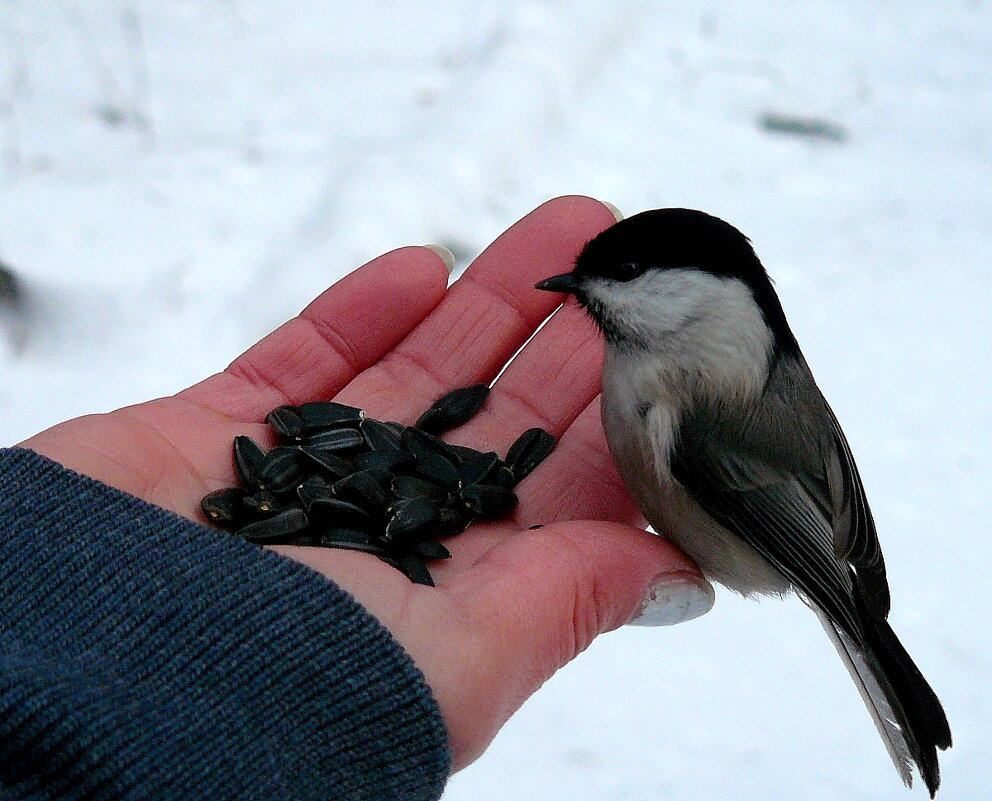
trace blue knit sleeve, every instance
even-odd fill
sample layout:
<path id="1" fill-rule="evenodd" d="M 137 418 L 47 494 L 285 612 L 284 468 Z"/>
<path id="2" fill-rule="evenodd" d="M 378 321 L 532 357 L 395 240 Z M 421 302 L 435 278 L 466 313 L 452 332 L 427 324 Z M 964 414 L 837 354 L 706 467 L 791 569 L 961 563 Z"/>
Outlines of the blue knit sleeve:
<path id="1" fill-rule="evenodd" d="M 184 519 L 20 449 L 0 450 L 0 799 L 154 799 L 158 801 L 320 799 L 437 799 L 447 778 L 449 758 L 442 719 L 423 677 L 386 630 L 344 591 L 309 568 L 231 536 Z"/>

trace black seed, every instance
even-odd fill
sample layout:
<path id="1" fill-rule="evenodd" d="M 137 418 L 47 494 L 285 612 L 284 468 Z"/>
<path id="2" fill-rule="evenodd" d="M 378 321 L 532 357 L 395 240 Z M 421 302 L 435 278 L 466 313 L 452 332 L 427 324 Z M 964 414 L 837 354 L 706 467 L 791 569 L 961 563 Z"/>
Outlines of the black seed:
<path id="1" fill-rule="evenodd" d="M 314 449 L 305 446 L 301 448 L 301 452 L 327 473 L 338 479 L 349 475 L 354 471 L 354 467 L 351 462 L 338 456 L 333 453 L 326 451 Z"/>
<path id="2" fill-rule="evenodd" d="M 399 450 L 377 450 L 358 454 L 354 459 L 354 467 L 360 470 L 379 469 L 391 471 L 410 466 L 415 462 L 415 458 L 412 454 Z"/>
<path id="3" fill-rule="evenodd" d="M 301 462 L 301 453 L 299 448 L 292 446 L 278 446 L 267 453 L 263 462 L 257 473 L 257 484 L 260 488 L 275 491 L 279 491 L 291 488 L 303 480 L 304 474 Z"/>
<path id="4" fill-rule="evenodd" d="M 391 489 L 393 494 L 398 498 L 403 499 L 426 498 L 430 500 L 443 503 L 449 499 L 449 492 L 444 488 L 421 478 L 400 475 L 393 478 Z"/>
<path id="5" fill-rule="evenodd" d="M 430 586 L 435 586 L 434 582 L 421 557 L 414 554 L 406 554 L 398 558 L 398 568 L 414 583 Z"/>
<path id="6" fill-rule="evenodd" d="M 338 526 L 332 526 L 321 530 L 319 539 L 321 544 L 327 547 L 349 548 L 355 550 L 361 550 L 372 553 L 389 553 L 382 541 L 361 530 Z"/>
<path id="7" fill-rule="evenodd" d="M 458 454 L 446 443 L 437 437 L 414 427 L 408 427 L 402 433 L 401 440 L 403 448 L 408 452 L 414 454 L 418 457 L 425 454 L 433 454 L 456 464 L 460 461 Z"/>
<path id="8" fill-rule="evenodd" d="M 337 526 L 350 527 L 367 531 L 371 531 L 381 526 L 369 512 L 357 505 L 337 498 L 317 498 L 312 503 L 308 511 L 310 517 L 315 523 L 329 524 Z"/>
<path id="9" fill-rule="evenodd" d="M 289 439 L 297 439 L 303 430 L 303 423 L 294 406 L 285 405 L 276 408 L 268 414 L 264 421 L 279 434 Z"/>
<path id="10" fill-rule="evenodd" d="M 414 468 L 415 472 L 421 477 L 429 481 L 434 482 L 449 489 L 457 489 L 460 478 L 459 471 L 454 462 L 448 459 L 433 453 L 424 452 L 418 454 Z"/>
<path id="11" fill-rule="evenodd" d="M 385 423 L 366 417 L 362 422 L 360 429 L 369 448 L 373 450 L 397 450 L 401 449 L 400 438 L 400 433 Z"/>
<path id="12" fill-rule="evenodd" d="M 327 401 L 318 401 L 301 404 L 296 410 L 302 421 L 304 430 L 309 431 L 341 425 L 360 421 L 365 415 L 360 409 L 343 404 Z"/>
<path id="13" fill-rule="evenodd" d="M 216 523 L 235 523 L 244 518 L 244 509 L 241 504 L 247 493 L 245 489 L 238 487 L 233 487 L 214 491 L 203 497 L 200 503 L 202 509 L 207 518 Z"/>
<path id="14" fill-rule="evenodd" d="M 464 487 L 458 495 L 468 508 L 479 515 L 488 516 L 496 516 L 509 511 L 517 504 L 517 496 L 510 490 L 502 486 L 485 484 L 478 484 L 468 487 Z"/>
<path id="15" fill-rule="evenodd" d="M 353 449 L 364 445 L 364 438 L 358 430 L 351 428 L 337 428 L 324 430 L 307 435 L 304 439 L 304 446 L 316 450 L 333 452 Z"/>
<path id="16" fill-rule="evenodd" d="M 430 540 L 418 543 L 413 548 L 413 552 L 422 557 L 433 559 L 447 559 L 451 557 L 451 553 L 445 546 L 438 542 Z"/>
<path id="17" fill-rule="evenodd" d="M 247 436 L 237 436 L 234 440 L 233 448 L 235 465 L 239 478 L 246 486 L 258 486 L 258 473 L 265 458 L 265 452 L 254 440 Z"/>
<path id="18" fill-rule="evenodd" d="M 463 424 L 476 415 L 483 405 L 489 393 L 489 387 L 483 383 L 454 390 L 437 399 L 432 405 L 417 421 L 416 427 L 431 434 L 437 435 L 445 431 Z"/>
<path id="19" fill-rule="evenodd" d="M 321 529 L 320 534 L 321 540 L 330 540 L 363 544 L 372 544 L 376 539 L 367 532 L 357 529 L 340 526 L 329 526 Z M 382 547 L 381 541 L 379 546 Z"/>
<path id="20" fill-rule="evenodd" d="M 458 535 L 464 531 L 472 521 L 472 514 L 463 507 L 445 506 L 439 510 L 439 521 L 435 531 L 435 536 L 439 539 L 443 539 Z"/>
<path id="21" fill-rule="evenodd" d="M 391 506 L 388 512 L 389 520 L 386 526 L 385 537 L 386 541 L 409 542 L 415 542 L 431 538 L 440 518 L 437 506 L 427 498 L 416 498 L 399 500 Z"/>
<path id="22" fill-rule="evenodd" d="M 245 508 L 255 517 L 262 516 L 269 516 L 281 512 L 286 508 L 284 503 L 271 492 L 263 490 L 244 497 L 242 502 Z"/>
<path id="23" fill-rule="evenodd" d="M 505 461 L 512 471 L 515 479 L 519 483 L 537 467 L 551 452 L 555 444 L 555 440 L 553 435 L 541 428 L 531 428 L 520 435 L 509 450 Z"/>
<path id="24" fill-rule="evenodd" d="M 538 530 L 544 527 L 544 524 L 536 524 L 528 527 L 528 530 Z"/>
<path id="25" fill-rule="evenodd" d="M 489 475 L 499 463 L 499 458 L 495 452 L 477 453 L 473 456 L 464 459 L 459 468 L 459 476 L 463 486 L 469 486 L 479 483 L 484 483 Z"/>
<path id="26" fill-rule="evenodd" d="M 457 458 L 459 464 L 467 460 L 478 456 L 481 452 L 473 448 L 465 446 L 449 443 L 445 443 L 450 450 Z"/>
<path id="27" fill-rule="evenodd" d="M 304 509 L 308 509 L 314 500 L 321 497 L 333 497 L 333 494 L 330 483 L 322 476 L 318 475 L 314 475 L 303 481 L 296 489 L 297 499 Z"/>
<path id="28" fill-rule="evenodd" d="M 393 473 L 390 471 L 380 467 L 372 467 L 360 471 L 375 479 L 384 489 L 389 490 L 393 477 Z"/>
<path id="29" fill-rule="evenodd" d="M 406 427 L 403 424 L 396 421 L 385 421 L 383 424 L 392 429 L 398 434 L 402 434 Z"/>
<path id="30" fill-rule="evenodd" d="M 513 473 L 507 465 L 501 462 L 492 470 L 487 478 L 487 483 L 493 484 L 510 489 L 516 486 L 517 481 Z"/>
<path id="31" fill-rule="evenodd" d="M 349 540 L 338 540 L 331 537 L 319 540 L 319 544 L 323 547 L 358 551 L 373 554 L 380 557 L 386 556 L 388 552 L 382 545 L 370 542 L 366 543 L 353 542 Z"/>
<path id="32" fill-rule="evenodd" d="M 308 524 L 307 515 L 299 508 L 290 508 L 274 516 L 250 523 L 237 529 L 237 535 L 254 542 L 265 542 L 280 539 L 304 530 Z"/>
<path id="33" fill-rule="evenodd" d="M 382 512 L 389 503 L 389 497 L 372 470 L 365 470 L 356 472 L 336 482 L 333 486 L 334 494 L 343 500 L 351 502 L 371 512 Z"/>

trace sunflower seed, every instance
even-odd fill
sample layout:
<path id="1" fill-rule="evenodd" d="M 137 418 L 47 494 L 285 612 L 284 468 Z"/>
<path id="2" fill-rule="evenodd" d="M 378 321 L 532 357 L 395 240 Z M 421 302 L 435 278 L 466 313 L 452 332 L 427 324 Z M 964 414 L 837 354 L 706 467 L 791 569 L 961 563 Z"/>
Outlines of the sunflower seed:
<path id="1" fill-rule="evenodd" d="M 351 462 L 332 453 L 303 446 L 300 451 L 314 463 L 336 479 L 342 478 L 352 473 L 354 468 Z"/>
<path id="2" fill-rule="evenodd" d="M 547 456 L 555 446 L 555 439 L 553 435 L 541 428 L 531 428 L 520 435 L 510 448 L 505 461 L 513 473 L 514 477 L 518 483 L 533 471 Z"/>
<path id="3" fill-rule="evenodd" d="M 411 553 L 400 556 L 398 560 L 398 568 L 414 583 L 430 586 L 435 586 L 434 582 L 421 557 Z"/>
<path id="4" fill-rule="evenodd" d="M 443 545 L 439 542 L 428 540 L 416 544 L 413 548 L 413 552 L 422 557 L 433 559 L 447 559 L 451 557 L 451 552 Z"/>
<path id="5" fill-rule="evenodd" d="M 351 527 L 365 531 L 373 531 L 378 525 L 376 519 L 369 512 L 357 505 L 337 498 L 318 498 L 313 501 L 308 511 L 310 519 L 318 523 L 330 523 L 337 526 Z"/>
<path id="6" fill-rule="evenodd" d="M 372 470 L 365 470 L 356 472 L 337 481 L 332 487 L 334 494 L 343 500 L 351 502 L 371 512 L 380 512 L 384 511 L 389 502 L 389 496 L 377 479 Z"/>
<path id="7" fill-rule="evenodd" d="M 489 394 L 489 387 L 483 383 L 454 390 L 438 398 L 432 405 L 416 422 L 416 427 L 431 434 L 437 435 L 463 424 L 476 415 L 483 405 Z"/>
<path id="8" fill-rule="evenodd" d="M 454 456 L 456 457 L 459 464 L 478 455 L 480 451 L 470 447 L 449 443 L 445 443 Z"/>
<path id="9" fill-rule="evenodd" d="M 488 516 L 495 516 L 503 514 L 511 510 L 518 502 L 517 496 L 510 490 L 502 486 L 485 484 L 477 484 L 469 487 L 465 487 L 459 492 L 459 496 L 468 508 L 479 515 Z"/>
<path id="10" fill-rule="evenodd" d="M 446 506 L 439 509 L 439 520 L 434 535 L 438 539 L 445 539 L 462 533 L 471 522 L 472 516 L 468 510 L 463 507 Z"/>
<path id="11" fill-rule="evenodd" d="M 430 538 L 439 520 L 439 514 L 437 506 L 427 498 L 416 498 L 399 500 L 391 506 L 388 512 L 389 518 L 385 531 L 384 537 L 387 541 L 414 542 Z"/>
<path id="12" fill-rule="evenodd" d="M 314 475 L 303 481 L 296 489 L 297 499 L 304 509 L 308 510 L 312 503 L 319 498 L 329 498 L 334 496 L 331 486 L 326 479 L 319 475 Z"/>
<path id="13" fill-rule="evenodd" d="M 364 412 L 357 408 L 334 402 L 324 401 L 302 403 L 296 410 L 302 421 L 304 430 L 309 431 L 337 426 L 342 424 L 357 423 L 364 417 Z"/>
<path id="14" fill-rule="evenodd" d="M 304 445 L 315 450 L 337 452 L 356 448 L 364 444 L 364 438 L 358 430 L 351 428 L 335 428 L 322 430 L 308 435 L 304 439 Z"/>
<path id="15" fill-rule="evenodd" d="M 245 510 L 242 506 L 242 501 L 248 493 L 244 488 L 232 487 L 214 491 L 205 496 L 200 503 L 201 508 L 206 516 L 212 521 L 219 523 L 235 523 L 244 517 Z"/>
<path id="16" fill-rule="evenodd" d="M 516 485 L 517 481 L 511 469 L 504 463 L 500 461 L 487 477 L 487 483 L 496 485 L 511 489 Z"/>
<path id="17" fill-rule="evenodd" d="M 462 533 L 476 517 L 503 514 L 518 502 L 512 488 L 536 467 L 555 443 L 551 434 L 534 428 L 519 437 L 502 462 L 497 454 L 446 443 L 435 435 L 468 421 L 482 406 L 490 390 L 483 385 L 459 389 L 438 398 L 413 427 L 367 418 L 362 410 L 334 402 L 317 402 L 276 407 L 265 419 L 285 444 L 266 452 L 250 437 L 240 436 L 234 441 L 234 462 L 243 486 L 205 495 L 200 504 L 208 518 L 226 526 L 250 541 L 343 548 L 369 552 L 418 583 L 434 585 L 424 560 L 449 558 L 451 552 L 437 540 Z"/>
<path id="18" fill-rule="evenodd" d="M 280 491 L 291 488 L 304 479 L 304 473 L 301 464 L 301 453 L 298 447 L 291 446 L 278 446 L 268 452 L 257 473 L 257 486 L 272 491 Z"/>
<path id="19" fill-rule="evenodd" d="M 446 443 L 438 437 L 411 426 L 406 428 L 401 435 L 402 448 L 418 457 L 425 454 L 432 454 L 445 459 L 454 464 L 460 461 L 458 454 Z"/>
<path id="20" fill-rule="evenodd" d="M 448 501 L 449 495 L 447 490 L 429 481 L 417 477 L 398 475 L 393 478 L 391 488 L 393 494 L 398 498 L 403 499 L 426 498 L 433 501 L 442 503 Z"/>
<path id="21" fill-rule="evenodd" d="M 279 500 L 272 492 L 263 490 L 244 497 L 242 502 L 245 508 L 254 516 L 266 516 L 278 513 L 282 511 L 286 508 L 284 503 Z"/>
<path id="22" fill-rule="evenodd" d="M 457 489 L 460 478 L 458 469 L 455 463 L 446 458 L 430 452 L 425 452 L 418 455 L 414 467 L 415 472 L 421 477 L 449 489 Z"/>
<path id="23" fill-rule="evenodd" d="M 385 423 L 366 417 L 362 422 L 360 429 L 369 448 L 373 450 L 397 450 L 401 448 L 400 441 L 400 433 Z"/>
<path id="24" fill-rule="evenodd" d="M 405 451 L 399 450 L 377 450 L 358 454 L 354 460 L 354 465 L 358 470 L 383 469 L 391 472 L 395 470 L 413 465 L 415 461 L 415 456 Z"/>
<path id="25" fill-rule="evenodd" d="M 459 466 L 459 477 L 463 486 L 468 486 L 479 483 L 483 483 L 500 461 L 495 451 L 485 453 L 478 453 L 465 459 Z"/>
<path id="26" fill-rule="evenodd" d="M 258 486 L 258 472 L 265 459 L 265 451 L 250 437 L 244 435 L 235 437 L 233 447 L 235 465 L 239 478 L 246 486 Z"/>
<path id="27" fill-rule="evenodd" d="M 332 547 L 363 546 L 363 549 L 373 549 L 384 553 L 388 552 L 381 541 L 362 530 L 340 526 L 330 526 L 320 530 L 319 539 L 321 544 Z"/>
<path id="28" fill-rule="evenodd" d="M 384 545 L 371 542 L 367 543 L 361 543 L 348 540 L 337 540 L 332 537 L 319 539 L 318 543 L 321 547 L 358 551 L 372 554 L 381 557 L 387 556 L 388 552 Z"/>
<path id="29" fill-rule="evenodd" d="M 303 423 L 294 406 L 285 405 L 276 408 L 267 415 L 265 422 L 279 434 L 289 439 L 298 439 L 303 429 Z"/>
<path id="30" fill-rule="evenodd" d="M 236 534 L 245 539 L 255 542 L 266 542 L 282 538 L 302 531 L 308 526 L 308 519 L 303 510 L 296 508 L 290 508 L 274 516 L 250 523 L 238 529 Z"/>

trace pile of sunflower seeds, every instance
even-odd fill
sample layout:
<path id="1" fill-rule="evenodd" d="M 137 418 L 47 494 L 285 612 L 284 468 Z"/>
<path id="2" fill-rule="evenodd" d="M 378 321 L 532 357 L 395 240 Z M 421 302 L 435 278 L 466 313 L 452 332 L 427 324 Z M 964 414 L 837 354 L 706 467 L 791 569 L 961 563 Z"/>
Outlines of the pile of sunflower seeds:
<path id="1" fill-rule="evenodd" d="M 264 544 L 291 544 L 366 551 L 402 571 L 412 582 L 434 585 L 425 560 L 449 558 L 451 552 L 438 541 L 461 533 L 475 517 L 492 517 L 507 513 L 518 503 L 513 488 L 553 450 L 554 436 L 540 428 L 529 429 L 516 440 L 502 460 L 497 454 L 445 443 L 439 435 L 468 421 L 481 409 L 490 391 L 485 384 L 456 389 L 438 399 L 412 426 L 374 420 L 359 409 L 339 403 L 321 401 L 275 408 L 265 421 L 279 436 L 280 444 L 267 451 L 246 435 L 234 438 L 234 464 L 243 486 L 217 490 L 202 498 L 201 507 L 210 520 L 249 541 Z"/>

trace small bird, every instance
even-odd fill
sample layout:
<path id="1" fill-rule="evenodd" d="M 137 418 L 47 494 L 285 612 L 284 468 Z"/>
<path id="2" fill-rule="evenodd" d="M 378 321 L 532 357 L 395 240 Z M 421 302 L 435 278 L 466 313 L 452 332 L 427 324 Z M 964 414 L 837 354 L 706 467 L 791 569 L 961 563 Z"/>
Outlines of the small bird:
<path id="1" fill-rule="evenodd" d="M 901 778 L 910 787 L 914 762 L 933 798 L 940 783 L 937 750 L 951 747 L 950 729 L 940 702 L 887 623 L 890 595 L 879 541 L 859 474 L 844 434 L 814 380 L 768 276 L 746 236 L 725 221 L 697 210 L 670 208 L 643 212 L 612 225 L 585 245 L 572 271 L 537 283 L 538 289 L 572 294 L 597 324 L 606 342 L 602 382 L 602 419 L 609 447 L 623 481 L 652 527 L 687 551 L 708 577 L 746 596 L 795 592 L 815 611 L 853 677 Z"/>

